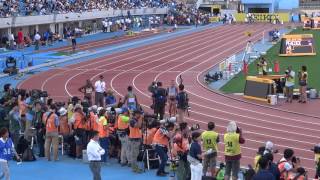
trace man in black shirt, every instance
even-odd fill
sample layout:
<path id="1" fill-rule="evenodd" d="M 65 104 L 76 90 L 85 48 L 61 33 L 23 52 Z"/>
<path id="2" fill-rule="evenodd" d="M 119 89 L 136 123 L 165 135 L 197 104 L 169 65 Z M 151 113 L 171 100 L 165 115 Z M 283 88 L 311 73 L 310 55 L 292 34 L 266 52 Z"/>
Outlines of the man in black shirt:
<path id="1" fill-rule="evenodd" d="M 162 120 L 165 112 L 165 108 L 167 97 L 167 90 L 162 87 L 162 83 L 160 82 L 157 83 L 157 88 L 153 96 L 154 102 L 154 114 L 161 120 Z"/>

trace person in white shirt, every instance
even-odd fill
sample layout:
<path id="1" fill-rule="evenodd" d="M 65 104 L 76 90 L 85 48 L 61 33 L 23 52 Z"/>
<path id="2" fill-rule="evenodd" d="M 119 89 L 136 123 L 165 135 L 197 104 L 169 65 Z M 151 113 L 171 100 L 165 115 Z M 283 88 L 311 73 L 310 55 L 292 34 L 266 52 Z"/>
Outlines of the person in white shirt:
<path id="1" fill-rule="evenodd" d="M 95 105 L 102 107 L 106 106 L 105 105 L 104 100 L 104 95 L 106 87 L 104 80 L 103 82 L 104 77 L 101 75 L 99 77 L 100 79 L 99 80 L 95 82 Z"/>
<path id="2" fill-rule="evenodd" d="M 14 44 L 15 40 L 13 33 L 11 33 L 8 37 L 9 41 L 9 45 L 11 50 L 15 49 L 14 48 Z"/>
<path id="3" fill-rule="evenodd" d="M 87 146 L 87 153 L 89 164 L 90 169 L 93 174 L 93 180 L 101 180 L 101 156 L 105 154 L 105 150 L 100 146 L 99 141 L 99 132 L 95 131 L 93 134 L 93 138 L 90 141 Z"/>
<path id="4" fill-rule="evenodd" d="M 40 41 L 41 37 L 39 33 L 40 32 L 37 32 L 34 37 L 35 43 L 35 50 L 38 51 L 39 49 Z"/>

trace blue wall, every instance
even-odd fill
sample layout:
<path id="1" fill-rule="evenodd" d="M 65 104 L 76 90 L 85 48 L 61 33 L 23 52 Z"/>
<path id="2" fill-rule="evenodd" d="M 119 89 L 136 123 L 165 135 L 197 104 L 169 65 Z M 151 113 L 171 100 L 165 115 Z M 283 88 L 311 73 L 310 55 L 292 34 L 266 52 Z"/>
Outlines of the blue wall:
<path id="1" fill-rule="evenodd" d="M 299 0 L 277 0 L 278 2 L 278 9 L 281 10 L 289 10 L 297 8 L 299 8 Z"/>
<path id="2" fill-rule="evenodd" d="M 248 8 L 255 8 L 259 7 L 264 8 L 269 8 L 270 13 L 277 12 L 275 11 L 282 10 L 290 10 L 295 8 L 299 8 L 299 0 L 241 0 L 241 3 L 244 4 L 245 11 L 246 13 L 248 12 Z"/>

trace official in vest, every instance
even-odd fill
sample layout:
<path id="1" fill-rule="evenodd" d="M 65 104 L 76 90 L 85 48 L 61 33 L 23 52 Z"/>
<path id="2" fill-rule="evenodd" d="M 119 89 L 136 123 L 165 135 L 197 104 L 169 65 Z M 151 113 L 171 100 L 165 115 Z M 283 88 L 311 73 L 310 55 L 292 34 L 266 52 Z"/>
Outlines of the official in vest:
<path id="1" fill-rule="evenodd" d="M 214 131 L 215 126 L 214 122 L 209 122 L 208 125 L 208 130 L 203 132 L 201 136 L 202 137 L 202 141 L 203 149 L 206 153 L 205 153 L 203 161 L 203 175 L 206 175 L 208 168 L 210 168 L 211 176 L 214 177 L 216 173 L 215 172 L 217 160 L 217 156 L 218 150 L 217 144 L 219 143 L 219 135 L 218 133 Z"/>
<path id="2" fill-rule="evenodd" d="M 142 113 L 138 110 L 135 110 L 133 114 L 133 116 L 130 120 L 129 125 L 130 132 L 129 133 L 129 150 L 131 169 L 132 167 L 133 172 L 137 173 L 141 173 L 143 171 L 138 167 L 137 163 L 137 159 L 139 154 L 140 147 L 142 140 L 142 133 L 141 131 L 143 119 Z"/>
<path id="3" fill-rule="evenodd" d="M 121 149 L 120 162 L 122 166 L 128 165 L 127 164 L 129 160 L 129 147 L 128 143 L 129 121 L 130 119 L 129 114 L 129 110 L 126 108 L 122 108 L 122 114 L 119 115 L 116 123 L 117 133 L 118 136 L 121 143 Z"/>
<path id="4" fill-rule="evenodd" d="M 123 102 L 125 102 L 123 103 L 127 105 L 128 109 L 132 112 L 136 110 L 137 109 L 138 101 L 136 96 L 133 92 L 133 90 L 132 86 L 130 86 L 126 89 L 128 90 L 127 96 L 126 94 L 125 98 Z"/>
<path id="5" fill-rule="evenodd" d="M 152 149 L 152 144 L 155 133 L 156 133 L 160 126 L 160 123 L 159 123 L 155 120 L 153 121 L 149 123 L 148 122 L 148 126 L 146 132 L 143 133 L 143 143 L 145 147 L 145 148 L 150 149 Z"/>
<path id="6" fill-rule="evenodd" d="M 169 173 L 165 172 L 165 166 L 167 162 L 168 158 L 167 151 L 168 153 L 169 141 L 172 136 L 173 131 L 174 127 L 174 123 L 170 123 L 172 122 L 166 124 L 166 125 L 159 128 L 156 133 L 153 140 L 153 145 L 155 148 L 157 154 L 159 155 L 161 163 L 160 162 L 159 168 L 157 172 L 157 176 L 165 176 Z"/>
<path id="7" fill-rule="evenodd" d="M 76 157 L 80 159 L 82 158 L 82 151 L 87 142 L 86 133 L 87 126 L 85 114 L 84 113 L 81 105 L 76 105 L 73 115 L 70 121 L 73 125 L 73 128 L 75 132 L 76 151 Z"/>
<path id="8" fill-rule="evenodd" d="M 99 112 L 99 120 L 98 124 L 99 138 L 100 146 L 104 149 L 105 153 L 101 158 L 101 161 L 105 163 L 107 162 L 109 151 L 108 152 L 110 142 L 109 140 L 109 136 L 108 123 L 106 115 L 106 111 L 105 109 L 101 109 Z"/>
<path id="9" fill-rule="evenodd" d="M 89 116 L 87 121 L 88 139 L 89 141 L 93 136 L 93 132 L 98 131 L 98 127 L 99 119 L 97 113 L 97 106 L 95 105 L 89 108 Z"/>
<path id="10" fill-rule="evenodd" d="M 241 149 L 240 144 L 244 144 L 246 140 L 242 137 L 242 133 L 241 129 L 237 127 L 236 123 L 233 121 L 229 123 L 227 127 L 227 131 L 224 135 L 224 142 L 225 146 L 224 150 L 226 166 L 225 175 L 225 179 L 230 179 L 231 174 L 233 180 L 237 180 L 238 178 L 238 174 L 240 169 Z"/>
<path id="11" fill-rule="evenodd" d="M 62 109 L 61 107 L 59 111 L 58 111 L 60 116 L 59 117 L 59 134 L 63 136 L 65 140 L 66 139 L 67 139 L 70 134 L 71 130 L 70 132 L 71 128 L 72 130 L 71 125 L 68 124 L 67 111 L 63 106 Z"/>
<path id="12" fill-rule="evenodd" d="M 56 161 L 58 160 L 58 152 L 59 138 L 59 134 L 58 130 L 59 126 L 59 118 L 56 113 L 56 107 L 55 105 L 51 105 L 48 112 L 45 113 L 43 118 L 43 122 L 45 125 L 46 129 L 45 148 L 45 157 L 49 160 L 47 161 L 51 161 L 51 153 L 50 155 L 51 149 L 50 151 L 52 145 L 53 155 L 53 160 Z"/>
<path id="13" fill-rule="evenodd" d="M 293 92 L 295 83 L 295 73 L 292 69 L 292 66 L 289 66 L 287 70 L 285 72 L 286 76 L 285 77 L 286 81 L 285 84 L 287 100 L 286 102 L 292 103 L 293 96 Z"/>
<path id="14" fill-rule="evenodd" d="M 9 132 L 7 128 L 2 128 L 0 131 L 0 163 L 3 175 L 2 173 L 1 180 L 3 177 L 7 180 L 10 180 L 10 175 L 8 161 L 10 161 L 14 155 L 19 162 L 21 160 L 16 151 L 12 140 L 13 139 L 9 138 Z"/>

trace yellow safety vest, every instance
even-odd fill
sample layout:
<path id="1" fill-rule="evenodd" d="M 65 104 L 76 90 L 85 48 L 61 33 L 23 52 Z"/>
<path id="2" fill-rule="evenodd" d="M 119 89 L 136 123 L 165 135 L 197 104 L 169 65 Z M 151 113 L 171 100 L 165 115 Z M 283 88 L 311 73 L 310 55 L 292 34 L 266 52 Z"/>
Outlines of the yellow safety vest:
<path id="1" fill-rule="evenodd" d="M 211 149 L 217 152 L 218 150 L 217 143 L 218 133 L 217 133 L 213 131 L 204 131 L 202 134 L 202 138 L 204 150 L 207 151 L 210 149 Z"/>
<path id="2" fill-rule="evenodd" d="M 241 154 L 241 150 L 239 141 L 240 135 L 236 133 L 227 133 L 224 135 L 225 151 L 225 155 L 230 156 L 235 156 Z"/>

